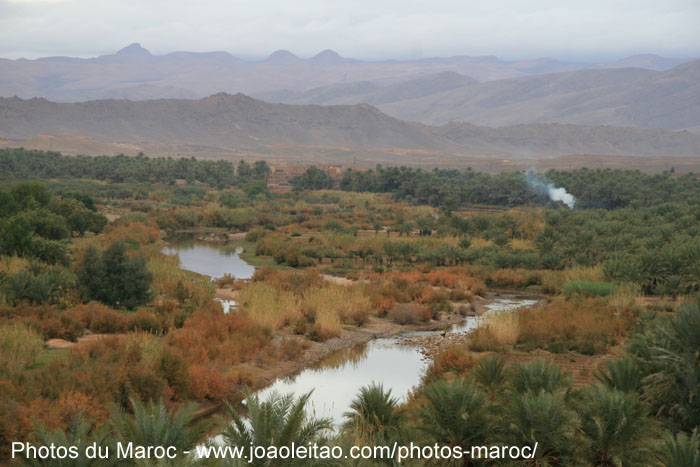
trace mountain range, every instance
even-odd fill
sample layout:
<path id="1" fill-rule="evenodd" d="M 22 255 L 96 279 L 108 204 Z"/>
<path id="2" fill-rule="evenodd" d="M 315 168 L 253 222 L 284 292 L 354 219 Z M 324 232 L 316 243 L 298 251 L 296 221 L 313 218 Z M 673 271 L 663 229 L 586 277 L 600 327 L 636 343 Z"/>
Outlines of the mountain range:
<path id="1" fill-rule="evenodd" d="M 685 60 L 648 55 L 640 55 L 609 63 L 576 63 L 544 58 L 514 61 L 505 61 L 493 56 L 461 56 L 407 60 L 363 61 L 342 57 L 332 50 L 325 50 L 310 58 L 303 59 L 285 50 L 276 51 L 265 59 L 254 61 L 240 59 L 226 52 L 176 52 L 156 56 L 135 42 L 115 53 L 92 58 L 50 57 L 33 60 L 21 59 L 0 59 L 0 96 L 25 98 L 42 97 L 56 101 L 71 102 L 99 99 L 119 99 L 142 100 L 162 98 L 200 98 L 219 92 L 258 94 L 281 90 L 302 91 L 329 85 L 370 82 L 378 86 L 394 84 L 444 72 L 454 72 L 480 82 L 583 69 L 598 68 L 638 67 L 653 70 L 665 70 L 679 64 Z"/>
<path id="2" fill-rule="evenodd" d="M 104 142 L 118 142 L 122 144 L 153 142 L 206 146 L 208 153 L 215 146 L 230 153 L 231 148 L 259 149 L 279 145 L 310 147 L 382 148 L 428 151 L 454 155 L 498 155 L 512 157 L 550 156 L 565 154 L 644 155 L 665 156 L 700 156 L 700 135 L 689 132 L 627 127 L 593 126 L 562 124 L 525 124 L 495 128 L 452 122 L 438 127 L 396 119 L 367 104 L 347 105 L 294 105 L 269 103 L 241 94 L 219 93 L 203 99 L 163 99 L 144 101 L 112 100 L 98 100 L 79 103 L 58 103 L 42 99 L 0 98 L 0 138 L 20 141 L 44 135 L 85 136 Z"/>
<path id="3" fill-rule="evenodd" d="M 700 130 L 700 59 L 682 64 L 665 71 L 657 71 L 634 68 L 589 69 L 483 82 L 478 82 L 453 72 L 443 72 L 391 85 L 379 86 L 370 82 L 331 85 L 304 91 L 278 91 L 255 96 L 273 102 L 301 104 L 354 104 L 362 102 L 374 105 L 384 112 L 397 118 L 429 124 L 442 124 L 452 121 L 463 121 L 481 125 L 496 126 L 536 123 L 568 123 L 572 124 L 630 126 L 655 128 Z"/>

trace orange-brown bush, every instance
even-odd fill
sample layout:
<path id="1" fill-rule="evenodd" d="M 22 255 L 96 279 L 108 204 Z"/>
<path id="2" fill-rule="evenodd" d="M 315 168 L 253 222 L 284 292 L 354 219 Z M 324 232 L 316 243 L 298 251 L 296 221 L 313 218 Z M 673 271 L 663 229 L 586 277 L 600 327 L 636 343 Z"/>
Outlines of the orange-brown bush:
<path id="1" fill-rule="evenodd" d="M 27 302 L 23 302 L 14 307 L 4 306 L 0 306 L 0 323 L 10 322 L 13 323 L 22 323 L 40 332 L 45 339 L 59 338 L 74 341 L 84 333 L 85 327 L 81 322 L 71 315 L 60 311 L 56 306 L 47 304 L 39 305 L 31 305 Z"/>
<path id="2" fill-rule="evenodd" d="M 88 329 L 94 333 L 118 333 L 123 332 L 126 328 L 127 319 L 125 315 L 116 311 L 105 305 L 95 302 L 90 303 L 78 306 L 65 311 L 63 315 L 69 317 L 73 320 L 79 322 L 84 328 Z"/>
<path id="3" fill-rule="evenodd" d="M 308 342 L 292 338 L 287 338 L 282 341 L 280 345 L 280 353 L 282 358 L 286 360 L 294 360 L 300 357 L 309 346 Z"/>
<path id="4" fill-rule="evenodd" d="M 116 222 L 107 226 L 102 237 L 103 244 L 107 246 L 118 241 L 123 241 L 129 244 L 136 244 L 143 245 L 154 244 L 160 237 L 160 233 L 158 229 L 155 225 L 147 225 L 141 222 Z"/>
<path id="5" fill-rule="evenodd" d="M 472 368 L 477 364 L 478 360 L 474 359 L 468 352 L 460 347 L 454 346 L 441 352 L 429 366 L 423 378 L 423 383 L 426 384 L 438 380 L 464 376 L 468 370 Z"/>
<path id="6" fill-rule="evenodd" d="M 417 324 L 421 322 L 425 322 L 430 321 L 432 315 L 430 311 L 427 307 L 417 304 L 398 304 L 388 313 L 391 320 L 400 325 Z"/>
<path id="7" fill-rule="evenodd" d="M 616 310 L 609 307 L 604 299 L 596 298 L 580 298 L 576 300 L 556 300 L 545 306 L 519 310 L 519 325 L 520 335 L 517 342 L 525 348 L 546 348 L 552 345 L 557 344 L 565 350 L 574 350 L 588 354 L 599 353 L 625 336 L 634 322 L 634 312 L 630 309 Z"/>
<path id="8" fill-rule="evenodd" d="M 220 308 L 216 302 L 209 307 L 198 310 L 189 317 L 182 328 L 175 330 L 168 335 L 168 340 L 183 356 L 188 362 L 204 364 L 211 360 L 230 366 L 253 359 L 259 353 L 265 353 L 271 351 L 270 342 L 270 334 L 243 313 L 236 313 L 222 314 Z"/>
<path id="9" fill-rule="evenodd" d="M 126 328 L 131 331 L 144 331 L 156 334 L 162 331 L 162 327 L 158 317 L 154 314 L 149 312 L 144 309 L 140 309 L 130 316 L 126 324 Z"/>

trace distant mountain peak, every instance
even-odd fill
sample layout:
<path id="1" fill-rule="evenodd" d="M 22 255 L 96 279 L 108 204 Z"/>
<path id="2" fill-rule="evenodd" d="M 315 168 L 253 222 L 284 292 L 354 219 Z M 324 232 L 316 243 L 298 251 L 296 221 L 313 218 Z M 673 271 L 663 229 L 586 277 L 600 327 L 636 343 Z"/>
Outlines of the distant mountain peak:
<path id="1" fill-rule="evenodd" d="M 119 50 L 115 55 L 126 56 L 126 55 L 131 56 L 151 56 L 151 53 L 146 49 L 142 47 L 140 43 L 135 42 Z"/>
<path id="2" fill-rule="evenodd" d="M 274 52 L 265 60 L 266 62 L 283 63 L 287 63 L 291 62 L 302 61 L 303 60 L 291 52 L 287 50 L 280 49 Z"/>
<path id="3" fill-rule="evenodd" d="M 336 52 L 330 49 L 326 49 L 309 59 L 310 62 L 317 64 L 327 64 L 342 63 L 348 60 L 341 56 Z"/>

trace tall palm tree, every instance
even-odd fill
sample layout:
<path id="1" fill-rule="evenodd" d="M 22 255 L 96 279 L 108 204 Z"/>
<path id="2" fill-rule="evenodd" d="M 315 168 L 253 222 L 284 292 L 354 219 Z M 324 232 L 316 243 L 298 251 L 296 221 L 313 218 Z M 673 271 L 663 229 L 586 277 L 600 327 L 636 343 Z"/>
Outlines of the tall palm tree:
<path id="1" fill-rule="evenodd" d="M 547 466 L 578 465 L 581 451 L 585 450 L 585 442 L 578 434 L 580 424 L 577 415 L 567 406 L 565 392 L 561 389 L 553 392 L 548 392 L 541 390 L 537 392 L 529 391 L 522 393 L 514 393 L 510 402 L 505 408 L 503 417 L 497 430 L 499 437 L 505 445 L 528 446 L 533 447 L 537 444 L 534 459 L 522 459 L 518 465 L 523 465 L 543 467 Z"/>
<path id="2" fill-rule="evenodd" d="M 587 451 L 589 460 L 593 465 L 614 467 L 622 465 L 627 466 L 641 466 L 648 465 L 649 459 L 653 454 L 651 447 L 655 432 L 655 425 L 651 419 L 647 417 L 647 411 L 642 405 L 636 393 L 626 393 L 616 389 L 603 386 L 595 386 L 584 396 L 581 414 L 581 427 L 584 434 L 591 442 L 590 447 Z"/>
<path id="3" fill-rule="evenodd" d="M 371 383 L 370 385 L 362 387 L 350 406 L 351 410 L 344 414 L 349 421 L 346 427 L 352 428 L 360 439 L 369 440 L 385 441 L 395 436 L 399 431 L 404 418 L 404 413 L 399 407 L 399 400 L 391 395 L 391 390 L 385 391 L 382 384 Z"/>
<path id="4" fill-rule="evenodd" d="M 419 422 L 415 428 L 427 436 L 425 440 L 429 445 L 434 443 L 467 449 L 474 445 L 483 445 L 487 434 L 489 417 L 486 399 L 475 382 L 467 382 L 460 379 L 451 381 L 440 380 L 431 384 L 423 389 L 419 394 L 419 400 L 425 400 L 418 410 L 417 414 Z M 462 460 L 453 460 L 459 464 L 467 465 L 470 460 L 466 458 Z M 442 463 L 447 462 L 443 458 Z"/>
<path id="5" fill-rule="evenodd" d="M 664 433 L 664 443 L 661 451 L 658 457 L 662 464 L 667 467 L 700 467 L 700 434 L 695 428 L 689 436 L 683 432 L 673 435 L 670 433 Z"/>
<path id="6" fill-rule="evenodd" d="M 311 392 L 294 398 L 293 394 L 281 395 L 274 393 L 262 402 L 256 394 L 247 391 L 246 397 L 247 419 L 243 418 L 230 404 L 226 405 L 233 422 L 225 428 L 222 434 L 224 442 L 229 445 L 247 447 L 252 446 L 277 447 L 296 445 L 303 446 L 314 443 L 320 444 L 325 441 L 322 437 L 326 432 L 332 429 L 331 419 L 309 417 L 306 412 L 306 408 Z M 247 465 L 262 466 L 272 466 L 319 465 L 323 461 L 318 459 L 258 459 Z"/>
<path id="7" fill-rule="evenodd" d="M 193 451 L 196 446 L 201 443 L 212 426 L 210 421 L 194 422 L 194 415 L 197 405 L 190 402 L 184 404 L 176 411 L 169 409 L 164 403 L 162 399 L 156 402 L 143 403 L 135 399 L 131 399 L 133 415 L 127 413 L 120 409 L 113 410 L 111 414 L 111 420 L 117 439 L 124 443 L 132 442 L 136 445 L 147 446 L 174 446 L 177 451 L 177 458 L 170 460 L 165 459 L 154 464 L 148 461 L 135 465 L 184 466 L 189 466 L 198 464 L 193 455 L 184 454 L 184 451 Z"/>

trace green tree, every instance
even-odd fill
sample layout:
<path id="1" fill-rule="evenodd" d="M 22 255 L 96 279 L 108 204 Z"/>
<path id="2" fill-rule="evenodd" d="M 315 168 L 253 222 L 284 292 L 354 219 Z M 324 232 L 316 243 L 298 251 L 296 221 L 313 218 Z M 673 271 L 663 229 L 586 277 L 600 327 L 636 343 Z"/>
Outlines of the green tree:
<path id="1" fill-rule="evenodd" d="M 4 221 L 0 230 L 0 252 L 7 255 L 13 255 L 24 256 L 30 252 L 32 241 L 32 230 L 31 223 L 27 216 L 22 214 L 18 214 Z"/>
<path id="2" fill-rule="evenodd" d="M 147 302 L 150 297 L 149 289 L 152 278 L 152 274 L 148 271 L 145 258 L 140 254 L 129 259 L 124 242 L 115 242 L 100 256 L 94 247 L 87 248 L 78 271 L 78 278 L 80 282 L 87 290 L 89 298 L 113 306 L 124 307 L 130 309 Z"/>
<path id="3" fill-rule="evenodd" d="M 270 197 L 271 195 L 266 183 L 264 180 L 253 180 L 246 183 L 242 188 L 247 197 L 252 199 L 259 195 L 262 195 L 266 197 Z"/>
<path id="4" fill-rule="evenodd" d="M 27 182 L 18 184 L 12 187 L 10 191 L 11 195 L 18 204 L 22 210 L 27 210 L 34 209 L 46 206 L 49 202 L 51 197 L 43 184 L 36 182 Z"/>
<path id="5" fill-rule="evenodd" d="M 317 190 L 333 188 L 335 181 L 327 173 L 314 166 L 310 166 L 304 174 L 295 177 L 291 179 L 291 183 L 294 189 L 298 191 L 307 190 Z"/>
<path id="6" fill-rule="evenodd" d="M 263 160 L 259 160 L 254 163 L 253 169 L 253 177 L 258 180 L 262 180 L 267 182 L 269 177 L 271 173 L 271 169 L 267 163 Z"/>

